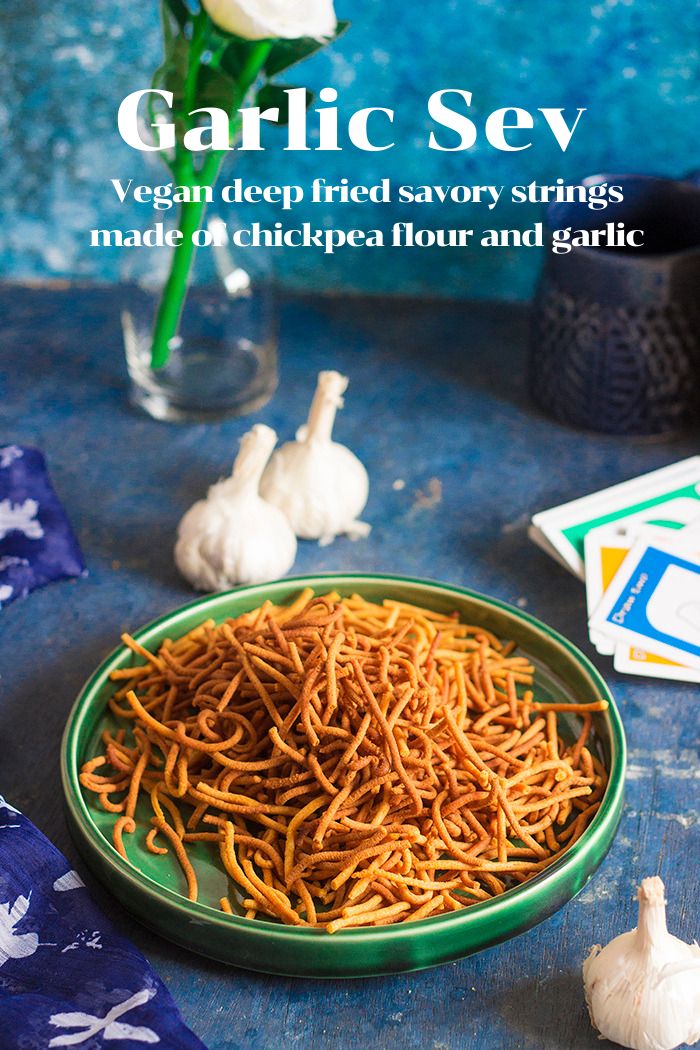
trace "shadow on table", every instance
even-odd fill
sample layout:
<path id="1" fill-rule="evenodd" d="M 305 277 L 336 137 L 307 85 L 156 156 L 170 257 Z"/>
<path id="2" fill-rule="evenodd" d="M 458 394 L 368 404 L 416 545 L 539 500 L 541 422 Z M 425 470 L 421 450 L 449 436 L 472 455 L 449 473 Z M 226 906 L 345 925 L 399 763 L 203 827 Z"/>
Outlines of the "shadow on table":
<path id="1" fill-rule="evenodd" d="M 2 778 L 0 792 L 7 792 L 8 801 L 16 806 L 64 851 L 68 841 L 65 833 L 56 838 L 56 828 L 63 828 L 62 812 L 63 798 L 59 785 L 60 742 L 68 713 L 81 686 L 97 663 L 114 645 L 114 635 L 99 631 L 83 644 L 72 643 L 66 638 L 54 656 L 50 657 L 52 638 L 45 639 L 46 647 L 37 652 L 37 661 L 29 668 L 24 668 L 12 692 L 5 695 L 0 710 L 0 741 L 12 744 L 3 748 Z M 70 650 L 70 660 L 66 658 L 66 648 Z M 27 602 L 36 601 L 31 595 Z"/>
<path id="2" fill-rule="evenodd" d="M 239 994 L 254 992 L 256 999 L 286 1004 L 285 1018 L 278 1030 L 291 1035 L 295 1018 L 306 1017 L 309 1006 L 325 988 L 333 1020 L 328 1022 L 318 1046 L 349 1048 L 348 1033 L 357 1022 L 357 1009 L 372 1002 L 372 1009 L 365 1013 L 362 1046 L 368 1050 L 422 1050 L 429 1042 L 446 1050 L 461 1047 L 479 1050 L 466 1033 L 466 1017 L 461 1022 L 443 999 L 444 1014 L 431 1011 L 430 1040 L 427 1032 L 409 1027 L 412 1011 L 406 996 L 406 988 L 417 990 L 420 981 L 426 994 L 434 993 L 436 971 L 347 982 L 325 982 L 252 973 L 200 958 L 197 967 L 210 989 L 209 993 L 215 1001 L 217 984 L 227 986 L 233 978 Z M 546 980 L 527 979 L 480 999 L 479 1018 L 493 1018 L 488 1045 L 495 1046 L 498 1036 L 507 1038 L 502 1045 L 510 1050 L 603 1050 L 613 1044 L 599 1040 L 591 1025 L 584 1002 L 581 976 L 579 971 Z M 172 950 L 168 952 L 163 942 L 142 930 L 135 937 L 167 983 L 179 984 L 177 970 L 187 963 L 185 956 L 173 966 Z M 236 1046 L 255 1046 L 260 1020 L 251 1014 L 242 1019 Z M 211 1042 L 213 1050 L 229 1045 L 216 1025 L 205 1024 L 199 1033 Z M 187 1013 L 194 1004 L 180 1001 Z M 397 1002 L 401 1006 L 398 1014 L 391 1013 Z M 257 1046 L 275 1045 L 262 1040 Z M 244 1030 L 245 1022 L 253 1026 Z"/>
<path id="3" fill-rule="evenodd" d="M 614 1045 L 606 1040 L 600 1040 L 592 1026 L 585 1005 L 580 971 L 561 975 L 544 981 L 532 979 L 524 980 L 514 985 L 507 995 L 502 995 L 491 1004 L 485 1004 L 487 1010 L 492 1009 L 499 1014 L 513 1033 L 513 1048 L 521 1044 L 517 1041 L 519 1034 L 525 1046 L 556 1047 L 560 1050 L 601 1050 Z"/>

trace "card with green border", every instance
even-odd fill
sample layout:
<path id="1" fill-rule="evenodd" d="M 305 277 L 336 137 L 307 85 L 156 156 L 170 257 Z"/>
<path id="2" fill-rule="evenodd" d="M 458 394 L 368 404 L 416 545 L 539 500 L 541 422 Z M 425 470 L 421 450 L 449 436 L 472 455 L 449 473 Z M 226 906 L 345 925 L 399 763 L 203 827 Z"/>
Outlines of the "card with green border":
<path id="1" fill-rule="evenodd" d="M 534 515 L 528 532 L 532 539 L 580 578 L 584 579 L 584 543 L 586 534 L 597 527 L 613 523 L 662 525 L 673 528 L 682 528 L 700 517 L 700 456 L 696 456 Z"/>

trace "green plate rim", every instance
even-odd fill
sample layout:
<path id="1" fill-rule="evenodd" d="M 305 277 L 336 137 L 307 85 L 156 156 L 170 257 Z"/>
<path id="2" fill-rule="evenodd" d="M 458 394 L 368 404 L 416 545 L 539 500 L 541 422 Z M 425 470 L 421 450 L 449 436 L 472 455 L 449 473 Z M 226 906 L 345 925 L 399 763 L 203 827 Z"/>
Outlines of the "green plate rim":
<path id="1" fill-rule="evenodd" d="M 132 637 L 142 643 L 167 623 L 174 625 L 196 608 L 204 611 L 234 596 L 239 598 L 262 589 L 317 587 L 321 584 L 362 582 L 405 584 L 476 600 L 512 616 L 546 635 L 550 641 L 565 649 L 589 676 L 609 706 L 605 714 L 610 725 L 610 763 L 608 787 L 596 816 L 578 841 L 557 861 L 534 878 L 493 899 L 474 904 L 460 911 L 407 923 L 342 931 L 342 942 L 379 938 L 396 942 L 417 936 L 421 931 L 461 927 L 474 921 L 488 909 L 491 917 L 514 904 L 537 896 L 544 885 L 565 874 L 595 848 L 597 841 L 609 832 L 609 821 L 618 819 L 623 797 L 627 757 L 625 732 L 613 695 L 599 671 L 582 651 L 564 636 L 532 615 L 501 600 L 467 588 L 434 580 L 395 574 L 328 572 L 289 577 L 263 584 L 249 585 L 200 597 L 156 618 L 133 633 Z M 186 921 L 196 919 L 227 929 L 233 926 L 254 937 L 280 937 L 290 942 L 328 936 L 324 931 L 290 926 L 259 919 L 252 920 L 224 913 L 209 905 L 191 901 L 179 893 L 160 885 L 121 857 L 114 847 L 95 826 L 78 785 L 77 736 L 82 717 L 90 710 L 90 695 L 124 654 L 124 646 L 117 646 L 100 664 L 83 686 L 69 713 L 61 742 L 60 764 L 62 788 L 70 816 L 93 848 L 97 849 L 118 878 L 129 883 L 133 891 L 168 903 Z"/>

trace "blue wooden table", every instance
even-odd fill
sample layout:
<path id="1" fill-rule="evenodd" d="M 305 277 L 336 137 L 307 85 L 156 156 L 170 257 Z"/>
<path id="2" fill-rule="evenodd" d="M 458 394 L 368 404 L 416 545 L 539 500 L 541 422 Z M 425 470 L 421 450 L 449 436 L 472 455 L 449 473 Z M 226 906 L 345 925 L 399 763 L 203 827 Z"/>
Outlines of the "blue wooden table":
<path id="1" fill-rule="evenodd" d="M 87 876 L 64 827 L 58 768 L 59 741 L 66 716 L 81 683 L 127 627 L 132 629 L 193 596 L 175 571 L 170 549 L 178 518 L 232 462 L 239 437 L 252 420 L 178 428 L 137 417 L 127 406 L 116 301 L 110 289 L 18 289 L 0 289 L 0 414 L 3 440 L 34 444 L 45 450 L 56 486 L 77 529 L 91 573 L 87 579 L 55 585 L 1 610 L 0 790 L 68 854 L 111 916 L 137 942 L 169 985 L 190 1025 L 213 1050 L 346 1050 L 516 1050 L 583 1050 L 600 1046 L 587 1022 L 579 966 L 589 947 L 635 925 L 634 890 L 642 877 L 659 872 L 666 881 L 672 931 L 688 940 L 699 935 L 699 689 L 694 686 L 618 677 L 587 641 L 583 586 L 533 545 L 525 535 L 529 516 L 539 510 L 693 454 L 699 446 L 692 436 L 666 443 L 615 439 L 572 432 L 538 415 L 529 404 L 524 381 L 527 317 L 524 307 L 325 299 L 288 300 L 282 305 L 281 388 L 259 417 L 288 439 L 305 414 L 319 368 L 337 368 L 352 378 L 336 436 L 358 452 L 369 468 L 373 488 L 365 517 L 374 525 L 367 542 L 301 543 L 295 571 L 350 570 L 396 572 L 462 584 L 519 605 L 572 638 L 608 677 L 621 709 L 631 751 L 623 824 L 607 860 L 579 897 L 542 925 L 508 943 L 437 970 L 391 978 L 324 983 L 256 975 L 209 962 L 159 939 L 137 924 Z"/>

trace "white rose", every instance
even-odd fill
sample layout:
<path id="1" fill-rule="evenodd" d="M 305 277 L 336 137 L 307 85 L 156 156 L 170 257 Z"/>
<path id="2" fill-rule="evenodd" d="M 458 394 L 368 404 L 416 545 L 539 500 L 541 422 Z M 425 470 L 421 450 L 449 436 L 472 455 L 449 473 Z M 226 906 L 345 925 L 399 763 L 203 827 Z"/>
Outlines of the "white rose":
<path id="1" fill-rule="evenodd" d="M 317 39 L 333 37 L 337 23 L 332 0 L 202 0 L 203 6 L 213 21 L 224 30 L 249 40 L 259 40 L 272 38 L 293 39 L 308 37 Z"/>

